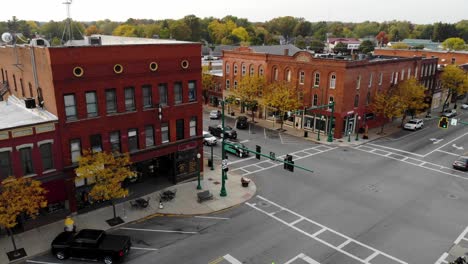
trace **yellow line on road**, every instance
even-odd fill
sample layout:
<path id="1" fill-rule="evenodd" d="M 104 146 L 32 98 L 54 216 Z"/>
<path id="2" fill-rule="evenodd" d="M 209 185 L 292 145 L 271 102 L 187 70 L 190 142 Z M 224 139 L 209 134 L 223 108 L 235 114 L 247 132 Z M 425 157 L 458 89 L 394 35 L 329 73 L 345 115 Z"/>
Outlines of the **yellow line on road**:
<path id="1" fill-rule="evenodd" d="M 208 263 L 209 264 L 217 264 L 224 260 L 224 257 L 222 256 Z"/>

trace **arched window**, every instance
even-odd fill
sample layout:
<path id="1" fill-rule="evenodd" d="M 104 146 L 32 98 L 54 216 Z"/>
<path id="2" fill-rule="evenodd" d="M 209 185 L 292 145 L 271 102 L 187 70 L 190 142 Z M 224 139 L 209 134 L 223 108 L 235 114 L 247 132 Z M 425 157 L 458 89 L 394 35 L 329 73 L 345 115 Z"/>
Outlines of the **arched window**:
<path id="1" fill-rule="evenodd" d="M 361 79 L 362 78 L 360 74 L 357 76 L 356 83 L 356 89 L 360 89 Z"/>
<path id="2" fill-rule="evenodd" d="M 330 76 L 329 88 L 334 89 L 336 86 L 336 74 L 334 73 L 333 72 Z"/>
<path id="3" fill-rule="evenodd" d="M 359 95 L 355 95 L 354 103 L 354 107 L 358 107 L 359 105 Z"/>
<path id="4" fill-rule="evenodd" d="M 234 89 L 237 89 L 238 84 L 237 80 L 234 80 Z"/>
<path id="5" fill-rule="evenodd" d="M 329 98 L 329 103 L 330 105 L 333 101 L 334 103 L 334 98 L 335 97 L 331 96 Z M 330 107 L 329 109 L 331 109 Z"/>
<path id="6" fill-rule="evenodd" d="M 241 67 L 241 75 L 244 76 L 246 75 L 246 68 L 245 64 L 242 64 Z"/>
<path id="7" fill-rule="evenodd" d="M 254 76 L 254 66 L 252 65 L 250 65 L 250 70 L 249 68 L 250 76 Z"/>
<path id="8" fill-rule="evenodd" d="M 260 66 L 259 69 L 259 75 L 262 76 L 264 75 L 264 70 L 262 66 Z"/>
<path id="9" fill-rule="evenodd" d="M 288 83 L 289 82 L 291 81 L 291 70 L 289 69 L 288 68 L 285 72 L 285 79 Z"/>
<path id="10" fill-rule="evenodd" d="M 320 81 L 320 72 L 315 72 L 314 75 L 314 87 L 319 87 Z"/>
<path id="11" fill-rule="evenodd" d="M 318 96 L 319 95 L 315 94 L 313 96 L 313 106 L 317 106 L 318 104 Z"/>
<path id="12" fill-rule="evenodd" d="M 226 89 L 230 89 L 230 81 L 228 78 L 226 81 Z"/>
<path id="13" fill-rule="evenodd" d="M 233 64 L 235 65 L 232 67 L 234 67 L 233 71 L 234 75 L 237 75 L 238 71 L 238 67 L 237 64 Z"/>
<path id="14" fill-rule="evenodd" d="M 227 62 L 225 66 L 226 75 L 230 74 L 230 66 Z"/>
<path id="15" fill-rule="evenodd" d="M 274 67 L 273 70 L 273 80 L 276 81 L 278 80 L 278 68 Z"/>
<path id="16" fill-rule="evenodd" d="M 305 73 L 304 71 L 300 71 L 299 74 L 299 82 L 300 84 L 304 84 L 305 80 Z"/>

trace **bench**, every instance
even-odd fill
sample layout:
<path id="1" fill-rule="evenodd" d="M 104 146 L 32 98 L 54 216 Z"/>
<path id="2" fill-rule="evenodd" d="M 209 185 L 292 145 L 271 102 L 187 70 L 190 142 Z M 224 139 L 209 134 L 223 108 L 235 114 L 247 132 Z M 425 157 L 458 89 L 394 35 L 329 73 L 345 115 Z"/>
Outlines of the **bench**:
<path id="1" fill-rule="evenodd" d="M 205 190 L 207 191 L 198 192 L 197 195 L 199 204 L 200 203 L 204 201 L 213 199 L 213 194 L 209 192 L 211 191 Z"/>

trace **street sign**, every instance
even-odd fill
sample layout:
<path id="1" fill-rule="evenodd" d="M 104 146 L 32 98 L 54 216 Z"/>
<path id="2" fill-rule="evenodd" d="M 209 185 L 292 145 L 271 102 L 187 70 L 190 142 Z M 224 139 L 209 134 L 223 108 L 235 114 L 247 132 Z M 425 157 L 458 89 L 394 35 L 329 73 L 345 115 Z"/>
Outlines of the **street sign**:
<path id="1" fill-rule="evenodd" d="M 455 126 L 457 125 L 458 121 L 458 119 L 454 118 L 452 118 L 451 121 L 450 125 Z"/>

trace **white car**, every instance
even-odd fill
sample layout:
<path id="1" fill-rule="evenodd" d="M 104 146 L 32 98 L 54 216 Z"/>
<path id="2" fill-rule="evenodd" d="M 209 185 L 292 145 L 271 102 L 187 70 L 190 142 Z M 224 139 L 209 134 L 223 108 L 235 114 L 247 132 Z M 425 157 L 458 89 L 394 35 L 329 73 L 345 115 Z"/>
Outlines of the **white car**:
<path id="1" fill-rule="evenodd" d="M 468 103 L 465 103 L 461 105 L 461 109 L 468 109 Z"/>
<path id="2" fill-rule="evenodd" d="M 404 126 L 404 129 L 413 130 L 421 129 L 424 125 L 424 123 L 422 119 L 411 119 L 413 120 L 409 120 Z"/>
<path id="3" fill-rule="evenodd" d="M 449 118 L 453 117 L 457 115 L 457 111 L 454 109 L 449 109 L 445 110 L 442 114 L 443 117 L 447 117 Z"/>
<path id="4" fill-rule="evenodd" d="M 208 146 L 212 146 L 217 144 L 217 140 L 216 137 L 215 137 L 208 132 L 204 131 L 203 132 L 203 144 Z"/>
<path id="5" fill-rule="evenodd" d="M 209 115 L 210 119 L 219 119 L 221 116 L 221 112 L 218 110 L 212 110 Z"/>

